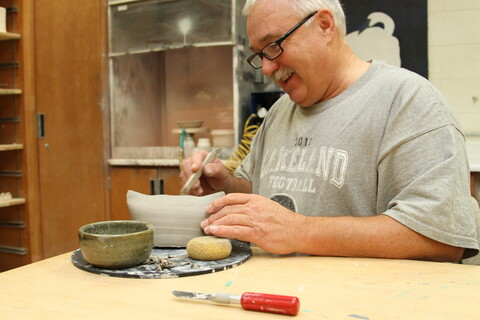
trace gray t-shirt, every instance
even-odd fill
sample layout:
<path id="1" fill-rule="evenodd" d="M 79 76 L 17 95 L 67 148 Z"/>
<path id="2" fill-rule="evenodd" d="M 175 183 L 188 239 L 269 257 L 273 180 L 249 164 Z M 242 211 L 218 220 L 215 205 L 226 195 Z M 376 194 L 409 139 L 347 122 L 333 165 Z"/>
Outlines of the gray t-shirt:
<path id="1" fill-rule="evenodd" d="M 276 201 L 293 211 L 310 216 L 370 216 L 386 214 L 419 233 L 440 242 L 455 246 L 467 248 L 465 258 L 478 252 L 477 234 L 469 190 L 469 171 L 464 138 L 446 100 L 427 80 L 407 70 L 385 65 L 374 61 L 367 72 L 340 95 L 309 107 L 299 107 L 284 94 L 270 110 L 254 139 L 250 153 L 236 170 L 235 175 L 251 182 L 255 193 Z"/>

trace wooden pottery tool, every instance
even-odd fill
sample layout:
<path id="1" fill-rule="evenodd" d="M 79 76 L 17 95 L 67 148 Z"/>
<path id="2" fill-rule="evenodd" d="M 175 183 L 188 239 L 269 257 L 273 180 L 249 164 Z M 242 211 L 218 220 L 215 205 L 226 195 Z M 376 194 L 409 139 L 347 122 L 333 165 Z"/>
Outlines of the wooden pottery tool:
<path id="1" fill-rule="evenodd" d="M 223 148 L 216 148 L 209 152 L 207 156 L 204 160 L 200 167 L 195 173 L 191 175 L 184 185 L 180 191 L 181 196 L 182 195 L 186 195 L 201 176 L 202 174 L 204 165 L 213 161 L 218 154 L 221 150 Z"/>

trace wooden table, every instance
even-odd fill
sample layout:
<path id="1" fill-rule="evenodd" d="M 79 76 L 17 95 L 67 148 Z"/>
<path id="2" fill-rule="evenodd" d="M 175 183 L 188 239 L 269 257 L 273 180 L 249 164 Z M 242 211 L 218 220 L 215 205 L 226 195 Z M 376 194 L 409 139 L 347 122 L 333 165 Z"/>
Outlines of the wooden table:
<path id="1" fill-rule="evenodd" d="M 291 317 L 243 310 L 237 306 L 218 305 L 211 303 L 178 300 L 172 296 L 171 290 L 181 290 L 205 292 L 224 292 L 238 294 L 247 291 L 292 295 L 298 296 L 301 302 L 300 312 L 296 319 L 333 319 L 338 320 L 379 319 L 383 320 L 402 319 L 480 319 L 480 267 L 476 266 L 401 260 L 299 256 L 277 256 L 269 254 L 257 248 L 253 248 L 253 256 L 243 264 L 232 269 L 214 273 L 174 279 L 134 279 L 106 277 L 83 271 L 72 265 L 69 253 L 5 272 L 0 274 L 0 319 L 69 319 L 222 319 L 287 319 Z"/>

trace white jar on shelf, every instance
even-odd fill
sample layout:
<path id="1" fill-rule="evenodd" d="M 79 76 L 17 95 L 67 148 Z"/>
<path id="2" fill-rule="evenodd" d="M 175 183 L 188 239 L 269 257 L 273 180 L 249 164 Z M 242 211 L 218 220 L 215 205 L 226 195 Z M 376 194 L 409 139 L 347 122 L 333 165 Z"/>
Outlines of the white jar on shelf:
<path id="1" fill-rule="evenodd" d="M 211 150 L 211 146 L 210 139 L 208 138 L 199 138 L 198 141 L 197 145 L 197 149 L 205 150 L 205 151 L 209 152 Z"/>
<path id="2" fill-rule="evenodd" d="M 187 133 L 184 143 L 184 157 L 185 159 L 190 158 L 192 154 L 195 147 L 195 142 L 193 136 L 193 134 L 189 133 Z"/>
<path id="3" fill-rule="evenodd" d="M 234 130 L 230 129 L 219 129 L 215 130 L 212 130 L 211 133 L 214 147 L 226 147 L 226 148 L 235 146 L 234 145 Z"/>

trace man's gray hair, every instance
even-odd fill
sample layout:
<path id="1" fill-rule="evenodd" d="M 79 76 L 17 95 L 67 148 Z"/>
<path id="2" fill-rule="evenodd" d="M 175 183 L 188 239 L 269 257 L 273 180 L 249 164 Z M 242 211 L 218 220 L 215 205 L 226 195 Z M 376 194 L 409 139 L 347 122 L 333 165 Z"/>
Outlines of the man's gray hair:
<path id="1" fill-rule="evenodd" d="M 293 11 L 300 17 L 298 18 L 303 18 L 314 11 L 318 11 L 322 9 L 327 9 L 331 11 L 334 17 L 337 28 L 339 30 L 340 34 L 344 36 L 346 33 L 346 21 L 344 12 L 341 4 L 339 0 L 288 0 L 291 6 Z M 245 16 L 249 15 L 252 8 L 259 0 L 247 0 L 242 11 Z M 260 0 L 263 1 L 269 1 L 267 0 Z"/>

